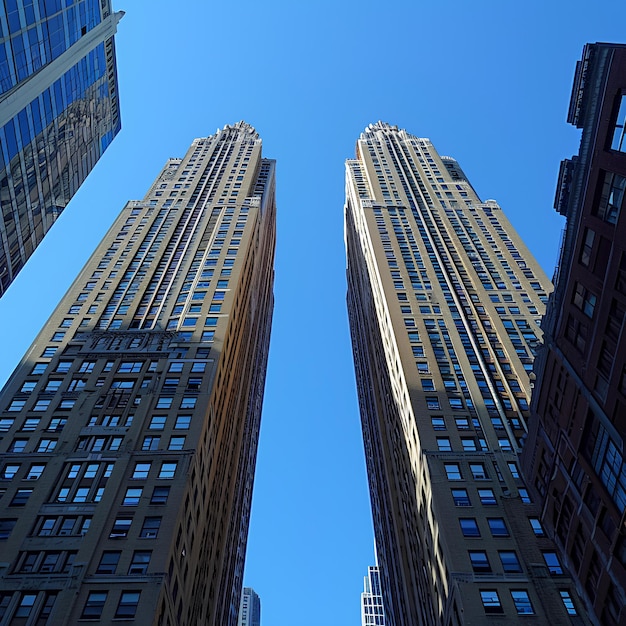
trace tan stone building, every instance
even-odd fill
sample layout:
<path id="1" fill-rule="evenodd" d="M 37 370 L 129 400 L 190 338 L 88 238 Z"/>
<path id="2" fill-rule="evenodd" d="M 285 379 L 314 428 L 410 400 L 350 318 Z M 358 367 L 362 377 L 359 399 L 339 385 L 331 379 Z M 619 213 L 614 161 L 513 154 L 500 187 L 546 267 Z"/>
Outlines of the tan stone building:
<path id="1" fill-rule="evenodd" d="M 430 142 L 381 122 L 368 127 L 357 142 L 356 158 L 346 162 L 346 238 L 348 265 L 348 304 L 379 565 L 387 622 L 396 626 L 483 624 L 495 622 L 562 625 L 587 623 L 569 576 L 539 520 L 541 510 L 531 499 L 521 476 L 518 455 L 525 441 L 533 358 L 542 336 L 539 325 L 552 286 L 495 201 L 481 202 L 456 160 L 438 154 Z"/>
<path id="2" fill-rule="evenodd" d="M 222 626 L 237 622 L 273 305 L 273 264 L 275 240 L 275 162 L 261 157 L 261 141 L 254 129 L 242 122 L 192 143 L 184 159 L 170 159 L 143 200 L 129 202 L 29 350 L 0 395 L 0 623 L 17 625 L 127 622 L 176 626 L 204 624 Z"/>

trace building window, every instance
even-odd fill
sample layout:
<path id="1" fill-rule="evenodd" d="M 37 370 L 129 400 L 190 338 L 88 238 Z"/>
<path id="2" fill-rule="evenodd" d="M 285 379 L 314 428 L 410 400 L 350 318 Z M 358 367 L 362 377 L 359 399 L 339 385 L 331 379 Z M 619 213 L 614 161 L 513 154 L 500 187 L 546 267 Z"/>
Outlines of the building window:
<path id="1" fill-rule="evenodd" d="M 591 256 L 593 248 L 595 237 L 595 233 L 592 229 L 586 228 L 584 234 L 584 236 L 580 254 L 579 259 L 580 264 L 586 267 L 589 267 L 591 260 Z"/>
<path id="2" fill-rule="evenodd" d="M 25 506 L 29 498 L 33 491 L 32 489 L 18 489 L 14 495 L 9 505 L 10 506 L 18 507 Z"/>
<path id="3" fill-rule="evenodd" d="M 439 399 L 436 397 L 426 397 L 426 401 L 427 407 L 430 410 L 440 410 L 440 406 Z"/>
<path id="4" fill-rule="evenodd" d="M 598 205 L 595 214 L 599 218 L 611 224 L 616 224 L 618 219 L 624 195 L 624 191 L 626 187 L 626 178 L 618 174 L 611 172 L 604 172 L 604 178 L 602 182 L 602 189 Z"/>
<path id="5" fill-rule="evenodd" d="M 509 573 L 520 573 L 522 570 L 519 560 L 515 551 L 498 551 L 502 566 L 504 572 Z"/>
<path id="6" fill-rule="evenodd" d="M 3 469 L 1 477 L 4 480 L 12 480 L 20 469 L 20 464 L 7 464 Z"/>
<path id="7" fill-rule="evenodd" d="M 592 457 L 592 463 L 598 475 L 607 489 L 618 509 L 623 510 L 626 508 L 626 466 L 619 448 L 609 436 L 606 430 L 601 426 Z"/>
<path id="8" fill-rule="evenodd" d="M 114 618 L 131 619 L 135 617 L 140 596 L 140 591 L 124 591 L 121 595 Z"/>
<path id="9" fill-rule="evenodd" d="M 451 451 L 452 449 L 450 439 L 447 437 L 438 437 L 436 438 L 438 450 L 441 451 Z"/>
<path id="10" fill-rule="evenodd" d="M 41 439 L 35 452 L 42 453 L 48 453 L 53 452 L 55 448 L 58 440 L 48 439 Z"/>
<path id="11" fill-rule="evenodd" d="M 566 610 L 569 615 L 578 615 L 572 598 L 569 592 L 565 590 L 560 590 L 559 592 L 564 606 Z"/>
<path id="12" fill-rule="evenodd" d="M 463 507 L 471 506 L 471 502 L 466 489 L 452 489 L 452 495 L 455 506 L 465 506 Z"/>
<path id="13" fill-rule="evenodd" d="M 119 538 L 123 538 L 127 537 L 129 531 L 132 523 L 132 517 L 117 517 L 114 523 L 109 537 L 113 539 Z"/>
<path id="14" fill-rule="evenodd" d="M 458 463 L 445 463 L 444 466 L 448 480 L 462 480 L 462 477 L 460 467 Z"/>
<path id="15" fill-rule="evenodd" d="M 534 610 L 528 593 L 526 590 L 511 590 L 511 595 L 516 609 L 518 614 L 523 615 L 530 615 L 534 614 Z"/>
<path id="16" fill-rule="evenodd" d="M 484 464 L 480 463 L 470 463 L 469 466 L 474 480 L 488 480 L 489 478 L 485 468 Z"/>
<path id="17" fill-rule="evenodd" d="M 479 537 L 481 536 L 476 519 L 474 518 L 460 518 L 459 523 L 464 537 Z"/>
<path id="18" fill-rule="evenodd" d="M 530 504 L 533 502 L 532 501 L 530 497 L 526 488 L 519 488 L 518 491 L 519 494 L 522 502 L 526 504 Z"/>
<path id="19" fill-rule="evenodd" d="M 545 534 L 539 519 L 537 518 L 529 518 L 529 521 L 533 531 L 535 535 L 539 537 L 543 537 L 544 535 Z"/>
<path id="20" fill-rule="evenodd" d="M 26 477 L 26 480 L 36 480 L 40 478 L 46 466 L 43 464 L 32 464 L 30 468 Z"/>
<path id="21" fill-rule="evenodd" d="M 193 397 L 183 397 L 181 401 L 180 408 L 183 409 L 194 409 L 197 401 L 197 398 Z"/>
<path id="22" fill-rule="evenodd" d="M 152 430 L 163 430 L 168 416 L 152 416 L 149 427 Z"/>
<path id="23" fill-rule="evenodd" d="M 425 391 L 435 391 L 435 387 L 434 382 L 432 379 L 422 379 L 422 389 Z"/>
<path id="24" fill-rule="evenodd" d="M 160 436 L 145 436 L 142 443 L 142 451 L 158 450 L 160 443 Z"/>
<path id="25" fill-rule="evenodd" d="M 17 519 L 9 518 L 0 519 L 0 541 L 4 541 L 7 540 L 11 533 L 17 522 Z"/>
<path id="26" fill-rule="evenodd" d="M 468 417 L 459 417 L 455 419 L 455 423 L 458 430 L 468 430 L 470 429 Z"/>
<path id="27" fill-rule="evenodd" d="M 517 464 L 514 462 L 508 462 L 507 464 L 512 476 L 516 479 L 520 479 L 521 478 Z"/>
<path id="28" fill-rule="evenodd" d="M 173 399 L 172 397 L 159 397 L 156 404 L 156 408 L 159 409 L 168 409 L 171 407 Z"/>
<path id="29" fill-rule="evenodd" d="M 178 415 L 176 419 L 174 427 L 175 430 L 188 430 L 190 426 L 191 420 L 191 415 Z"/>
<path id="30" fill-rule="evenodd" d="M 185 440 L 186 438 L 183 436 L 172 436 L 168 446 L 168 450 L 179 451 L 184 450 Z"/>
<path id="31" fill-rule="evenodd" d="M 102 555 L 98 566 L 96 570 L 96 574 L 114 574 L 116 570 L 121 554 L 121 551 L 104 551 Z"/>
<path id="32" fill-rule="evenodd" d="M 163 479 L 173 479 L 176 471 L 177 466 L 177 462 L 163 462 L 159 473 L 158 478 Z"/>
<path id="33" fill-rule="evenodd" d="M 81 615 L 81 619 L 98 619 L 101 617 L 107 597 L 108 592 L 99 592 L 90 592 Z"/>
<path id="34" fill-rule="evenodd" d="M 134 551 L 131 563 L 129 567 L 128 574 L 131 575 L 141 575 L 146 573 L 151 559 L 152 551 Z"/>
<path id="35" fill-rule="evenodd" d="M 8 452 L 15 453 L 19 453 L 24 451 L 28 443 L 29 439 L 14 439 L 9 447 Z"/>
<path id="36" fill-rule="evenodd" d="M 156 487 L 154 488 L 150 502 L 150 504 L 157 505 L 161 505 L 166 504 L 170 491 L 169 485 L 164 487 Z"/>
<path id="37" fill-rule="evenodd" d="M 572 303 L 588 317 L 591 319 L 593 316 L 597 299 L 595 295 L 589 291 L 581 283 L 577 282 L 575 284 Z"/>
<path id="38" fill-rule="evenodd" d="M 468 553 L 473 571 L 477 573 L 487 573 L 492 571 L 487 555 L 486 551 L 469 551 Z"/>
<path id="39" fill-rule="evenodd" d="M 620 103 L 614 127 L 611 144 L 611 149 L 622 152 L 626 152 L 626 143 L 625 139 L 626 131 L 626 95 L 621 95 Z"/>
<path id="40" fill-rule="evenodd" d="M 502 518 L 488 518 L 487 520 L 491 533 L 493 537 L 509 537 L 509 532 L 504 519 Z"/>
<path id="41" fill-rule="evenodd" d="M 140 538 L 157 538 L 161 522 L 162 517 L 146 517 L 145 519 L 139 535 Z"/>
<path id="42" fill-rule="evenodd" d="M 480 593 L 484 609 L 486 614 L 498 614 L 503 613 L 503 609 L 501 604 L 497 590 L 481 590 Z"/>
<path id="43" fill-rule="evenodd" d="M 484 505 L 492 506 L 497 504 L 496 498 L 492 489 L 478 489 L 478 493 L 481 503 Z"/>
<path id="44" fill-rule="evenodd" d="M 16 412 L 21 411 L 24 407 L 26 403 L 26 400 L 17 400 L 17 399 L 12 401 L 6 410 L 9 412 Z"/>
<path id="45" fill-rule="evenodd" d="M 464 451 L 468 452 L 469 451 L 477 451 L 476 442 L 474 438 L 461 437 L 461 441 L 462 445 Z"/>
<path id="46" fill-rule="evenodd" d="M 0 432 L 8 432 L 14 424 L 15 418 L 0 418 Z"/>
<path id="47" fill-rule="evenodd" d="M 124 499 L 122 503 L 123 506 L 137 506 L 140 501 L 143 489 L 141 488 L 127 488 L 126 493 Z"/>
<path id="48" fill-rule="evenodd" d="M 147 479 L 151 466 L 151 462 L 144 463 L 138 462 L 135 466 L 132 476 L 133 479 Z"/>
<path id="49" fill-rule="evenodd" d="M 548 551 L 543 551 L 543 557 L 546 564 L 550 573 L 554 575 L 559 575 L 563 574 L 563 570 L 557 555 L 556 552 Z"/>
<path id="50" fill-rule="evenodd" d="M 30 616 L 33 607 L 35 603 L 36 598 L 36 594 L 28 593 L 23 593 L 20 600 L 19 604 L 16 609 L 14 615 L 15 618 L 25 618 Z"/>

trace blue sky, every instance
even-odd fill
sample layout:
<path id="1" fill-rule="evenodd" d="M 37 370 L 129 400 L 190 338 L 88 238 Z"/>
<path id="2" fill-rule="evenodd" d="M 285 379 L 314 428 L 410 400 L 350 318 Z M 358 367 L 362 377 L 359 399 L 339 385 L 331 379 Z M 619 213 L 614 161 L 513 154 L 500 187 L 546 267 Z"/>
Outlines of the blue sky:
<path id="1" fill-rule="evenodd" d="M 219 127 L 245 118 L 263 137 L 265 156 L 277 159 L 278 229 L 275 294 L 276 302 L 245 579 L 261 596 L 264 626 L 358 626 L 362 578 L 374 558 L 371 521 L 345 303 L 345 257 L 343 247 L 344 159 L 353 157 L 356 138 L 367 124 L 382 119 L 431 140 L 440 153 L 457 157 L 481 198 L 496 198 L 550 277 L 553 273 L 563 222 L 552 208 L 559 161 L 578 151 L 579 132 L 565 122 L 575 64 L 586 41 L 623 41 L 623 2 L 600 0 L 593 5 L 575 0 L 529 1 L 423 1 L 319 0 L 313 3 L 277 1 L 207 2 L 203 0 L 137 2 L 114 0 L 115 9 L 127 11 L 118 31 L 117 48 L 123 129 L 0 304 L 0 327 L 13 329 L 3 340 L 0 384 L 6 380 L 67 288 L 127 200 L 141 198 L 168 157 L 182 157 L 194 137 L 210 135 Z"/>

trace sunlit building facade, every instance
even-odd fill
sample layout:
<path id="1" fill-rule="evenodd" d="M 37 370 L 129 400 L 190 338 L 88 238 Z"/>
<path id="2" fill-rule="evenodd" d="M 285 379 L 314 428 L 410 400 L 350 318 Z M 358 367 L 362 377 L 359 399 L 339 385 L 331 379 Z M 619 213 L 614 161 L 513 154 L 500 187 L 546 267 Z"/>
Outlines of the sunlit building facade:
<path id="1" fill-rule="evenodd" d="M 241 122 L 193 142 L 184 158 L 169 160 L 142 201 L 129 201 L 0 394 L 0 623 L 72 625 L 85 620 L 172 626 L 233 626 L 237 625 L 273 305 L 273 265 L 275 241 L 275 161 L 262 158 L 260 138 L 251 126 Z"/>
<path id="2" fill-rule="evenodd" d="M 369 126 L 357 141 L 356 158 L 346 163 L 345 231 L 347 251 L 348 306 L 381 584 L 387 623 L 392 626 L 486 624 L 491 622 L 558 624 L 587 623 L 567 572 L 539 521 L 540 509 L 532 500 L 521 475 L 518 456 L 526 438 L 533 358 L 541 340 L 539 325 L 552 286 L 495 201 L 481 201 L 456 160 L 438 154 L 431 142 L 381 122 Z"/>
<path id="3" fill-rule="evenodd" d="M 533 399 L 528 444 L 523 454 L 523 467 L 534 497 L 543 504 L 541 522 L 554 539 L 592 614 L 599 623 L 609 626 L 626 625 L 626 334 L 623 327 L 626 316 L 626 219 L 624 201 L 626 187 L 626 46 L 600 43 L 587 45 L 578 64 L 567 120 L 582 131 L 579 154 L 561 165 L 555 207 L 567 220 L 554 290 L 542 325 L 546 347 L 536 362 L 537 381 Z"/>
<path id="4" fill-rule="evenodd" d="M 13 0 L 0 3 L 0 197 L 1 209 L 0 232 L 0 295 L 2 295 L 85 179 L 121 127 L 120 120 L 114 37 L 122 12 L 113 13 L 110 0 L 49 0 L 43 1 Z"/>
<path id="5" fill-rule="evenodd" d="M 361 595 L 361 622 L 362 626 L 385 626 L 385 618 L 379 570 L 378 566 L 369 566 L 368 573 L 364 578 L 364 590 Z"/>

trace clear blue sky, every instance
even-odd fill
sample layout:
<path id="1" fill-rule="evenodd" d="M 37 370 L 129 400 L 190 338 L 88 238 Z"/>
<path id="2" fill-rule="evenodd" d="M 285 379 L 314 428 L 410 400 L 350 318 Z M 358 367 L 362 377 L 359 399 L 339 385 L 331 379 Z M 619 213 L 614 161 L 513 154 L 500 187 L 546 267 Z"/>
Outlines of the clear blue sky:
<path id="1" fill-rule="evenodd" d="M 563 224 L 552 208 L 559 161 L 578 151 L 579 133 L 565 122 L 575 63 L 587 41 L 624 41 L 624 1 L 531 0 L 523 3 L 499 1 L 425 1 L 319 0 L 315 3 L 247 0 L 238 2 L 114 0 L 115 9 L 127 11 L 116 38 L 123 129 L 0 304 L 0 327 L 11 329 L 2 341 L 0 384 L 5 381 L 126 200 L 141 198 L 168 157 L 182 157 L 192 139 L 243 118 L 256 127 L 264 141 L 264 155 L 278 160 L 278 240 L 275 287 L 276 303 L 245 579 L 262 597 L 263 626 L 358 626 L 362 577 L 374 558 L 371 520 L 345 305 L 345 259 L 343 243 L 344 160 L 353 156 L 356 138 L 367 124 L 382 119 L 432 140 L 439 152 L 457 158 L 481 197 L 496 199 L 551 277 Z"/>

